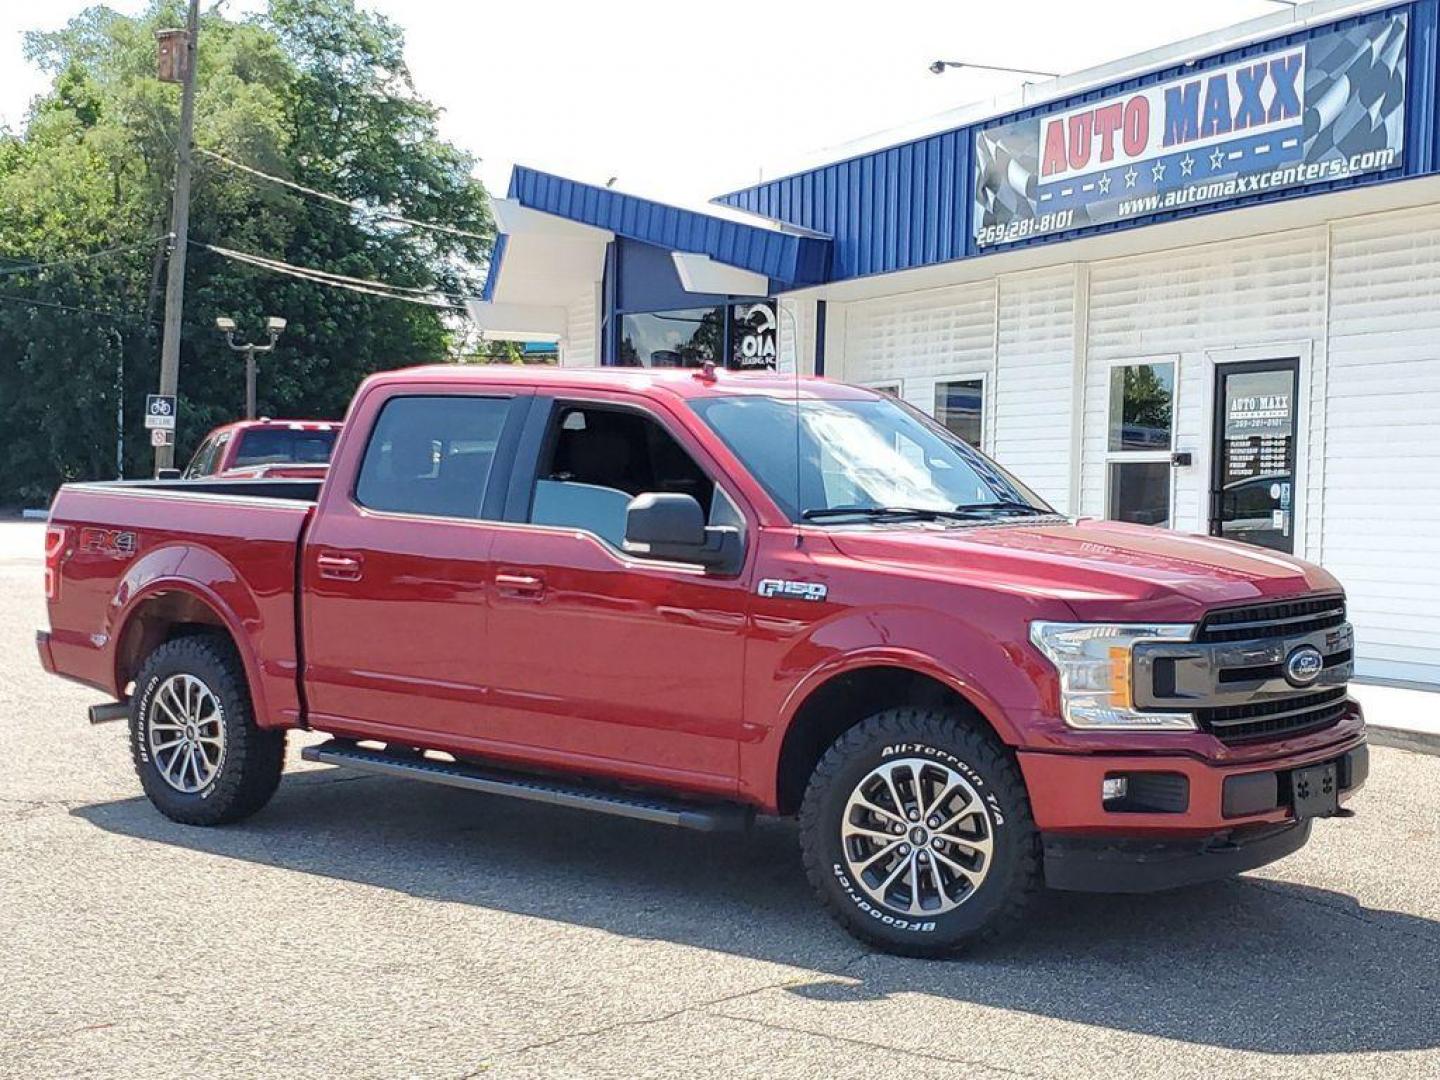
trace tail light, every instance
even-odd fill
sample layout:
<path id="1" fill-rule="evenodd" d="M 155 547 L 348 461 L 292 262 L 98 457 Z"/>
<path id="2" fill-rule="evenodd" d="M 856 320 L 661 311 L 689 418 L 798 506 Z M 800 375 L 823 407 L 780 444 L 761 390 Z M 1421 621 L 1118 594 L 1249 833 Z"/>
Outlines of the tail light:
<path id="1" fill-rule="evenodd" d="M 68 537 L 68 530 L 63 526 L 47 525 L 45 535 L 45 595 L 47 600 L 52 601 L 58 598 L 60 574 L 60 562 Z"/>

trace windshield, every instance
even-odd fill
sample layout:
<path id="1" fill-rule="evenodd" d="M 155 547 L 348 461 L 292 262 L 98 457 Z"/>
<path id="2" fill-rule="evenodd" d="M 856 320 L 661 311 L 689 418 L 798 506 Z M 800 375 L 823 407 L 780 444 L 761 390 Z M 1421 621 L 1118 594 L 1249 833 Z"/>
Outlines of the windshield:
<path id="1" fill-rule="evenodd" d="M 242 435 L 237 449 L 233 467 L 240 467 L 271 464 L 328 464 L 336 436 L 335 430 L 322 430 L 258 428 L 249 430 Z"/>
<path id="2" fill-rule="evenodd" d="M 1052 512 L 1046 504 L 999 467 L 939 425 L 892 399 L 822 400 L 740 396 L 697 399 L 691 406 L 746 466 L 792 520 L 835 519 L 900 516 L 912 511 L 981 516 L 987 514 Z"/>

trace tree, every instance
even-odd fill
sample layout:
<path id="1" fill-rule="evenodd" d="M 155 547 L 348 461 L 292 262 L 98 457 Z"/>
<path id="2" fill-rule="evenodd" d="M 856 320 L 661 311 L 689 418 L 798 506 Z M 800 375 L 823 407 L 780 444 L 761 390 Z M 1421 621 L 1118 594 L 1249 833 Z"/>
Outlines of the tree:
<path id="1" fill-rule="evenodd" d="M 472 157 L 438 137 L 436 108 L 417 94 L 403 60 L 403 34 L 395 25 L 344 0 L 272 0 L 265 13 L 235 22 L 215 12 L 203 15 L 197 73 L 196 147 L 355 202 L 358 212 L 259 179 L 202 154 L 197 157 L 181 350 L 179 452 L 181 461 L 208 428 L 238 415 L 243 403 L 242 363 L 212 328 L 216 315 L 232 315 L 254 337 L 267 313 L 285 316 L 289 324 L 276 352 L 262 361 L 259 408 L 269 415 L 339 417 L 360 379 L 378 369 L 446 359 L 461 323 L 453 310 L 349 292 L 248 267 L 213 253 L 207 244 L 449 297 L 477 294 L 494 230 Z M 29 35 L 27 55 L 55 78 L 51 90 L 34 103 L 21 132 L 0 134 L 0 460 L 0 502 L 43 500 L 59 481 L 114 475 L 118 367 L 123 363 L 127 472 L 143 476 L 152 458 L 140 419 L 144 394 L 154 390 L 158 369 L 161 262 L 173 174 L 178 88 L 155 79 L 155 29 L 184 24 L 180 0 L 158 0 L 139 18 L 91 7 L 58 32 Z M 447 227 L 442 231 L 403 226 L 384 213 Z M 26 265 L 107 253 L 36 270 Z"/>

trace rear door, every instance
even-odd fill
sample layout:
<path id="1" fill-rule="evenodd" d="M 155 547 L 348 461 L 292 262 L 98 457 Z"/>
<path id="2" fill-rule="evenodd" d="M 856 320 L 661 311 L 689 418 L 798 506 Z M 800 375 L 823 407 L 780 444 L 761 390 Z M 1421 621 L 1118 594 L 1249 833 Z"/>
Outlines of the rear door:
<path id="1" fill-rule="evenodd" d="M 531 397 L 528 389 L 432 384 L 417 392 L 394 386 L 378 392 L 356 413 L 356 430 L 370 435 L 346 440 L 332 469 L 337 483 L 327 485 L 302 557 L 305 683 L 312 723 L 320 728 L 406 743 L 466 747 L 481 735 L 487 690 L 482 672 L 487 640 L 487 589 L 493 577 L 491 553 L 514 448 Z"/>
<path id="2" fill-rule="evenodd" d="M 752 514 L 685 428 L 654 403 L 627 395 L 590 392 L 536 400 L 516 464 L 507 524 L 495 539 L 492 619 L 487 657 L 493 689 L 489 726 L 498 740 L 533 748 L 537 756 L 581 770 L 703 790 L 733 792 L 740 739 L 746 736 L 742 706 L 746 623 L 755 526 Z M 621 548 L 627 502 L 645 490 L 691 494 L 709 511 L 711 524 L 739 525 L 746 534 L 747 554 L 739 574 L 722 575 L 694 566 L 630 557 Z"/>

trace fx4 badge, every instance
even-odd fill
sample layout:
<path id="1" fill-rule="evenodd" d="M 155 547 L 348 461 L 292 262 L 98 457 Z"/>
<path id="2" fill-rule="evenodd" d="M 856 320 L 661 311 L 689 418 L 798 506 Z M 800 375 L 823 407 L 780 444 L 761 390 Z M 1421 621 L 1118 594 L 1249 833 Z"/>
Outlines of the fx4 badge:
<path id="1" fill-rule="evenodd" d="M 79 546 L 83 553 L 100 554 L 130 559 L 136 552 L 137 545 L 136 534 L 132 531 L 114 530 L 99 528 L 85 528 L 80 531 Z"/>
<path id="2" fill-rule="evenodd" d="M 758 582 L 757 591 L 758 595 L 765 598 L 777 597 L 810 601 L 824 601 L 828 594 L 828 588 L 825 584 L 800 581 L 787 581 L 779 579 L 763 579 Z"/>

